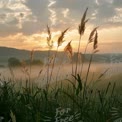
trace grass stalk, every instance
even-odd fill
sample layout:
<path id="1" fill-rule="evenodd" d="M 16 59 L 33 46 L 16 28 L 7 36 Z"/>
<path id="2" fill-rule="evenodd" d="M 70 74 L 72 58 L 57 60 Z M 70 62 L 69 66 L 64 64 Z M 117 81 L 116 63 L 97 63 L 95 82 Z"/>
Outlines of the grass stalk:
<path id="1" fill-rule="evenodd" d="M 80 34 L 78 47 L 77 54 L 76 61 L 75 74 L 76 75 L 77 75 L 78 65 L 79 56 L 80 52 L 81 38 L 81 35 Z"/>
<path id="2" fill-rule="evenodd" d="M 93 54 L 92 52 L 90 59 L 87 71 L 85 80 L 83 93 L 83 100 L 84 98 L 86 93 L 87 85 L 88 78 L 91 65 L 94 52 Z"/>
<path id="3" fill-rule="evenodd" d="M 53 74 L 55 63 L 58 51 L 58 47 L 59 49 L 58 45 L 54 56 L 54 57 L 51 69 L 51 70 L 50 76 L 49 83 L 52 79 Z"/>
<path id="4" fill-rule="evenodd" d="M 84 51 L 83 56 L 81 67 L 81 70 L 80 75 L 82 76 L 83 67 L 85 62 L 84 63 L 86 53 L 88 46 L 89 43 L 87 43 L 87 44 Z"/>

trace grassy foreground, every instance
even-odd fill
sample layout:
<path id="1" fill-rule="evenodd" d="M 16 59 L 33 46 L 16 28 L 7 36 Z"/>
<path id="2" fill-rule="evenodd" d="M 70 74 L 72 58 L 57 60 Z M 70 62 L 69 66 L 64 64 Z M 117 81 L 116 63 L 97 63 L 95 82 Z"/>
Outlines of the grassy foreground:
<path id="1" fill-rule="evenodd" d="M 91 87 L 87 87 L 84 92 L 82 85 L 78 84 L 76 85 L 78 86 L 67 84 L 67 85 L 62 83 L 56 87 L 50 87 L 47 91 L 47 88 L 40 88 L 36 85 L 34 85 L 30 88 L 24 87 L 19 87 L 19 89 L 17 89 L 15 84 L 10 81 L 8 82 L 4 81 L 0 86 L 0 117 L 1 121 L 2 119 L 6 122 L 10 121 L 15 122 L 83 122 L 111 122 L 120 118 L 121 118 L 122 114 L 121 91 L 120 93 L 116 93 L 116 89 L 115 84 L 109 84 L 105 86 L 107 87 L 99 91 L 99 88 L 95 89 Z M 55 86 L 54 83 L 53 86 Z M 79 77 L 78 75 L 77 78 Z"/>

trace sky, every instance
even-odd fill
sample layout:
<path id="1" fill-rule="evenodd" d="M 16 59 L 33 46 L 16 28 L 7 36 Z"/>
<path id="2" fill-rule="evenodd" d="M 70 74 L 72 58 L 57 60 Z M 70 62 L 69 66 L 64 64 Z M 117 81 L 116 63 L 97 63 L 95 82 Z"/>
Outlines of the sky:
<path id="1" fill-rule="evenodd" d="M 44 50 L 48 49 L 46 41 L 47 37 L 47 31 L 46 27 L 48 24 L 51 30 L 54 43 L 54 50 L 57 45 L 57 40 L 63 30 L 69 27 L 69 29 L 64 38 L 65 41 L 60 48 L 61 51 L 66 46 L 68 42 L 72 40 L 72 46 L 75 52 L 77 50 L 78 40 L 79 40 L 78 27 L 82 16 L 86 8 L 88 7 L 88 12 L 86 17 L 90 19 L 86 25 L 86 29 L 81 41 L 81 51 L 84 50 L 85 45 L 87 42 L 90 33 L 94 27 L 99 26 L 98 31 L 98 49 L 102 52 L 108 53 L 113 52 L 122 53 L 122 0 L 0 0 L 0 46 L 12 47 L 14 48 L 31 50 L 33 49 Z M 89 44 L 88 50 L 92 50 L 92 44 Z"/>

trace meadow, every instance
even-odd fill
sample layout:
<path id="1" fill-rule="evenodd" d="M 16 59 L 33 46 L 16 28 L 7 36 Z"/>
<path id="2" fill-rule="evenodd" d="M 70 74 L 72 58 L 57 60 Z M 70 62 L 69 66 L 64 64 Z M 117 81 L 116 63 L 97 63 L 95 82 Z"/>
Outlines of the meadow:
<path id="1" fill-rule="evenodd" d="M 31 63 L 33 60 L 34 50 L 31 51 L 30 58 L 30 65 L 26 65 L 23 61 L 20 67 L 2 67 L 0 70 L 1 73 L 0 78 L 0 121 L 3 122 L 122 122 L 122 91 L 121 93 L 122 86 L 122 77 L 121 75 L 122 71 L 121 67 L 121 63 L 117 64 L 101 64 L 93 63 L 94 54 L 98 52 L 98 27 L 95 27 L 91 32 L 89 36 L 88 42 L 84 51 L 84 55 L 86 54 L 88 45 L 93 43 L 93 48 L 90 55 L 89 59 L 87 63 L 82 59 L 82 61 L 80 57 L 81 54 L 80 49 L 81 44 L 83 35 L 85 30 L 85 26 L 89 19 L 86 19 L 87 12 L 87 8 L 82 17 L 81 22 L 78 29 L 79 35 L 79 42 L 78 46 L 77 55 L 74 62 L 73 59 L 73 50 L 71 44 L 71 40 L 67 45 L 64 50 L 67 54 L 70 60 L 70 64 L 63 64 L 63 63 L 56 65 L 56 58 L 58 54 L 58 49 L 64 41 L 64 37 L 68 29 L 68 28 L 63 31 L 59 37 L 57 43 L 57 49 L 53 57 L 51 56 L 50 52 L 53 45 L 51 33 L 51 29 L 47 25 L 47 31 L 48 35 L 47 39 L 47 43 L 49 47 L 48 56 L 48 62 L 44 65 L 33 66 Z"/>

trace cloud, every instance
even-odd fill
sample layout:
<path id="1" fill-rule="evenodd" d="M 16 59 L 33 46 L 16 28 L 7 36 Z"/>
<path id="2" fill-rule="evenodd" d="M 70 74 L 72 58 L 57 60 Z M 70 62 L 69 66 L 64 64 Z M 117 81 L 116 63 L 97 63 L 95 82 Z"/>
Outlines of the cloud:
<path id="1" fill-rule="evenodd" d="M 52 4 L 53 6 L 56 2 L 57 1 L 50 0 L 49 1 L 48 7 L 52 7 Z"/>
<path id="2" fill-rule="evenodd" d="M 31 11 L 33 16 L 35 16 L 38 22 L 37 23 L 39 22 L 41 24 L 39 25 L 41 30 L 44 30 L 42 28 L 46 26 L 48 24 L 49 18 L 48 3 L 49 5 L 48 0 L 27 0 L 25 4 Z"/>
<path id="3" fill-rule="evenodd" d="M 49 18 L 51 22 L 51 25 L 55 25 L 56 23 L 57 18 L 56 14 L 57 14 L 55 9 L 51 7 L 54 7 L 52 6 L 56 4 L 56 0 L 49 0 L 48 9 L 50 13 L 50 17 Z"/>
<path id="4" fill-rule="evenodd" d="M 10 27 L 11 31 L 12 30 L 11 32 L 15 32 L 13 31 L 17 32 L 19 31 L 21 32 L 22 27 L 23 29 L 23 25 L 26 21 L 27 22 L 33 21 L 32 22 L 36 21 L 36 17 L 32 15 L 32 13 L 31 9 L 28 8 L 24 3 L 24 1 L 16 0 L 11 0 L 7 1 L 7 0 L 2 1 L 4 0 L 0 1 L 0 8 L 1 6 L 0 10 L 0 31 L 5 28 L 7 32 L 6 31 L 5 35 L 9 33 L 8 32 L 11 34 L 13 34 L 8 31 Z M 2 25 L 3 28 L 1 28 Z"/>
<path id="5" fill-rule="evenodd" d="M 6 46 L 22 49 L 26 49 L 30 50 L 34 48 L 40 47 L 40 49 L 46 46 L 46 42 L 44 37 L 42 36 L 41 35 L 41 34 L 26 35 L 25 35 L 22 33 L 17 33 L 17 34 L 6 36 L 8 37 L 0 37 L 0 40 L 1 46 Z"/>
<path id="6" fill-rule="evenodd" d="M 62 13 L 65 19 L 66 18 L 68 17 L 69 9 L 67 8 L 63 10 Z"/>
<path id="7" fill-rule="evenodd" d="M 56 17 L 56 11 L 53 9 L 48 9 L 51 14 L 49 18 L 51 22 L 51 25 L 55 25 L 56 23 L 57 18 Z"/>
<path id="8" fill-rule="evenodd" d="M 70 31 L 67 36 L 67 41 L 71 40 L 71 39 L 75 40 L 76 43 L 78 39 L 78 34 L 77 29 L 81 19 L 82 15 L 86 8 L 86 7 L 90 8 L 88 10 L 87 18 L 89 18 L 90 19 L 86 27 L 87 30 L 92 28 L 96 26 L 100 26 L 99 30 L 104 32 L 102 34 L 103 37 L 107 36 L 111 41 L 109 34 L 111 35 L 111 33 L 104 34 L 105 29 L 116 29 L 116 31 L 114 31 L 117 36 L 114 37 L 114 39 L 121 40 L 120 34 L 119 32 L 122 28 L 122 0 L 0 0 L 0 28 L 1 46 L 3 43 L 7 45 L 16 46 L 14 45 L 15 43 L 18 48 L 22 44 L 24 49 L 25 44 L 27 48 L 31 47 L 42 44 L 45 46 L 45 43 L 41 42 L 40 44 L 39 39 L 45 40 L 43 39 L 46 37 L 41 37 L 42 33 L 46 33 L 46 25 L 48 24 L 51 28 L 52 32 L 56 33 L 57 32 L 58 33 L 55 37 L 55 41 L 57 38 L 59 33 L 59 30 L 62 31 L 68 27 L 70 27 Z M 86 39 L 88 35 L 87 31 L 86 32 L 87 36 L 84 36 L 86 37 L 81 39 L 85 40 Z M 11 42 L 12 41 L 11 45 L 9 42 Z M 13 36 L 13 38 L 11 37 L 9 36 Z M 42 35 L 45 36 L 45 34 Z M 102 37 L 101 38 L 104 40 Z M 6 42 L 5 40 L 6 37 Z M 39 41 L 34 41 L 37 40 Z"/>
<path id="9" fill-rule="evenodd" d="M 6 30 L 10 30 L 8 28 L 12 26 L 15 28 L 16 27 L 15 31 L 18 30 L 19 32 L 23 32 L 22 31 L 26 34 L 32 34 L 41 31 L 43 31 L 47 24 L 52 25 L 53 25 L 53 28 L 58 29 L 62 29 L 67 26 L 68 27 L 79 24 L 81 17 L 87 6 L 89 9 L 87 17 L 91 19 L 89 23 L 93 25 L 100 25 L 100 26 L 113 21 L 115 25 L 119 21 L 120 27 L 121 25 L 120 19 L 121 21 L 120 12 L 116 10 L 121 8 L 122 2 L 121 0 L 1 0 L 0 3 L 0 26 L 4 24 L 6 28 Z M 26 26 L 27 27 L 29 28 L 27 30 Z M 112 27 L 112 22 L 111 25 Z"/>
<path id="10" fill-rule="evenodd" d="M 103 25 L 107 22 L 109 23 L 109 20 L 115 17 L 116 16 L 118 16 L 118 12 L 115 10 L 120 6 L 117 6 L 116 2 L 120 4 L 121 5 L 122 5 L 122 1 L 120 0 L 115 1 L 117 0 L 75 0 L 77 1 L 72 0 L 68 1 L 70 0 L 57 0 L 57 6 L 56 6 L 58 10 L 62 8 L 64 9 L 68 8 L 69 9 L 71 14 L 69 16 L 70 20 L 72 20 L 72 18 L 75 18 L 75 22 L 79 23 L 81 16 L 83 13 L 86 7 L 88 7 L 89 8 L 87 17 L 90 18 L 90 19 L 89 23 L 95 25 L 95 26 L 98 25 L 102 26 Z M 121 20 L 121 18 L 116 18 L 117 21 L 117 19 Z M 68 25 L 68 20 L 67 23 Z M 111 25 L 112 27 L 112 22 Z M 114 22 L 115 24 L 115 21 Z"/>
<path id="11" fill-rule="evenodd" d="M 113 5 L 118 8 L 122 8 L 122 0 L 113 0 Z"/>

